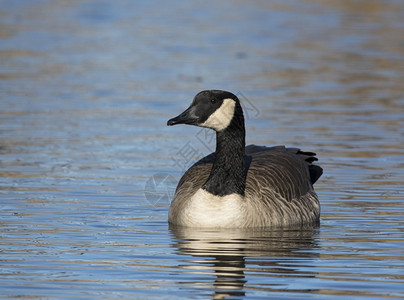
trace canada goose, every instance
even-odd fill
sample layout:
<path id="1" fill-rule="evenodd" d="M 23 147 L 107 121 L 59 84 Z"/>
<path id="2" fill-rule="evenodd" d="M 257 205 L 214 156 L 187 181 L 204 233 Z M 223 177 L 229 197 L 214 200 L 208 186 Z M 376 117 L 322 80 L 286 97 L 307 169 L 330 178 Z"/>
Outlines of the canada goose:
<path id="1" fill-rule="evenodd" d="M 169 209 L 169 223 L 175 225 L 208 228 L 237 228 L 270 227 L 278 226 L 283 227 L 299 226 L 319 223 L 320 205 L 312 186 L 322 174 L 322 168 L 311 163 L 317 160 L 315 153 L 302 151 L 296 148 L 286 148 L 282 146 L 269 147 L 252 145 L 245 147 L 245 130 L 243 114 L 239 99 L 232 93 L 219 90 L 206 90 L 197 94 L 189 108 L 176 117 L 169 120 L 166 125 L 186 124 L 209 128 L 216 131 L 216 151 L 200 160 L 187 170 L 180 180 Z"/>

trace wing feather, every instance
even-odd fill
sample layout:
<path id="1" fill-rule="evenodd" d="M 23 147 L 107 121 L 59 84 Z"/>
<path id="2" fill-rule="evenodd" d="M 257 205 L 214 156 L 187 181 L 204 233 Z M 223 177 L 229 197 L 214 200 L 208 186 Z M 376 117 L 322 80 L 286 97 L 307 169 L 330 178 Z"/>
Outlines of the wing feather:
<path id="1" fill-rule="evenodd" d="M 302 151 L 296 148 L 287 148 L 282 146 L 269 147 L 250 145 L 246 148 L 246 165 L 247 171 L 245 195 L 246 203 L 246 215 L 251 214 L 245 218 L 253 222 L 247 226 L 279 225 L 302 224 L 319 220 L 320 207 L 317 196 L 311 186 L 319 178 L 323 170 L 319 167 L 311 164 L 316 160 L 315 153 Z M 175 198 L 176 211 L 181 211 L 180 206 L 185 205 L 189 196 L 194 194 L 207 180 L 214 161 L 214 152 L 194 164 L 182 177 L 177 187 Z"/>

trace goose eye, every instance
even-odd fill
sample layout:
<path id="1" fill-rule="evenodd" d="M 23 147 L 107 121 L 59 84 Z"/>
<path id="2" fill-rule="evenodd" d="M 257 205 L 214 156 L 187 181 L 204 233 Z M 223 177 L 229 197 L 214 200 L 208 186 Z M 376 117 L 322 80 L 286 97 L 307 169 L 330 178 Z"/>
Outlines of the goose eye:
<path id="1" fill-rule="evenodd" d="M 216 102 L 216 99 L 212 98 L 211 100 L 210 98 L 210 102 L 213 104 L 217 103 Z"/>

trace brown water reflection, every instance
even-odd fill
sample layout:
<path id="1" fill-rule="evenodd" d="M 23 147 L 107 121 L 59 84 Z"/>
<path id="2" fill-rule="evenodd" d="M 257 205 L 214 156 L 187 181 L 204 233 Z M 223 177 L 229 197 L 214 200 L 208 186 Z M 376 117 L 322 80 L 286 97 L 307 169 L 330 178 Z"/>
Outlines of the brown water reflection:
<path id="1" fill-rule="evenodd" d="M 172 227 L 171 231 L 175 237 L 175 247 L 180 255 L 190 256 L 194 259 L 188 259 L 178 267 L 187 273 L 197 275 L 215 272 L 211 284 L 204 279 L 200 282 L 185 282 L 186 285 L 204 286 L 207 290 L 214 287 L 212 299 L 222 299 L 228 297 L 234 297 L 245 296 L 248 290 L 255 290 L 271 292 L 282 292 L 286 290 L 279 281 L 278 277 L 300 278 L 305 277 L 310 278 L 316 276 L 315 271 L 300 271 L 302 263 L 309 269 L 311 260 L 315 259 L 317 254 L 311 250 L 317 246 L 314 239 L 317 230 L 308 229 L 281 231 L 239 230 L 235 229 L 222 231 L 206 230 Z M 249 283 L 246 277 L 253 274 L 259 274 L 266 277 L 265 284 Z M 306 290 L 302 289 L 299 293 L 313 293 L 311 289 Z M 294 261 L 298 266 L 293 266 Z"/>

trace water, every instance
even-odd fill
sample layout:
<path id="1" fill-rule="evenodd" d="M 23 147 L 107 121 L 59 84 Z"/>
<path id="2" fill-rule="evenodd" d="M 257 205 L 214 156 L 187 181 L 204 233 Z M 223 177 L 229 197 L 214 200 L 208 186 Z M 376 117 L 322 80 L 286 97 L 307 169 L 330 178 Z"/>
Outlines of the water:
<path id="1" fill-rule="evenodd" d="M 404 298 L 404 207 L 403 203 L 404 77 L 404 3 L 400 1 L 214 1 L 170 2 L 140 1 L 4 1 L 0 2 L 0 272 L 0 297 L 5 298 L 72 298 L 203 299 L 212 298 L 243 299 L 347 299 Z M 230 90 L 239 95 L 246 111 L 248 143 L 297 146 L 317 153 L 325 173 L 315 186 L 322 205 L 321 226 L 308 230 L 205 230 L 171 230 L 167 224 L 168 203 L 179 177 L 198 157 L 210 153 L 214 144 L 210 132 L 188 126 L 166 127 L 166 121 L 187 107 L 195 93 L 208 87 Z"/>

